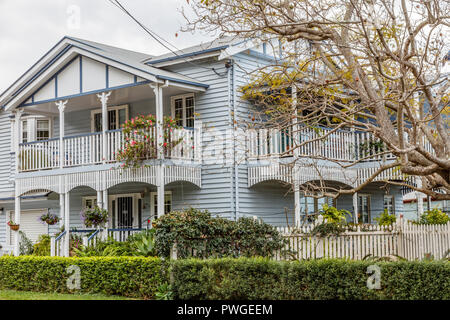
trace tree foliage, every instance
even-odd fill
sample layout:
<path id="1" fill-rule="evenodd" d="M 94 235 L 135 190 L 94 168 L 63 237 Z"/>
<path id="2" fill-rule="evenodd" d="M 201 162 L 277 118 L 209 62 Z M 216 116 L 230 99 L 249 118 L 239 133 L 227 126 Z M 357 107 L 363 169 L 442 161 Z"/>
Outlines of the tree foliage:
<path id="1" fill-rule="evenodd" d="M 264 125 L 284 129 L 292 127 L 292 123 L 314 128 L 325 126 L 332 130 L 320 135 L 319 139 L 325 139 L 342 129 L 368 133 L 374 137 L 373 143 L 381 144 L 365 157 L 395 155 L 391 161 L 381 161 L 380 166 L 366 179 L 349 190 L 341 188 L 332 191 L 339 193 L 353 193 L 375 180 L 392 184 L 403 185 L 438 199 L 450 199 L 450 129 L 449 82 L 443 68 L 449 57 L 450 4 L 448 0 L 421 1 L 417 0 L 301 0 L 198 0 L 189 2 L 195 18 L 188 18 L 187 30 L 201 30 L 239 38 L 252 39 L 257 43 L 267 43 L 276 52 L 281 52 L 272 62 L 250 73 L 251 82 L 243 88 L 243 95 L 256 104 Z M 394 180 L 381 175 L 388 170 L 400 172 L 403 178 Z M 338 164 L 344 168 L 349 168 L 367 159 L 360 157 L 351 163 Z M 294 149 L 316 141 L 301 141 L 295 140 Z M 321 160 L 322 155 L 308 154 L 304 157 Z M 259 117 L 251 116 L 252 122 Z M 419 177 L 416 181 L 411 176 Z"/>

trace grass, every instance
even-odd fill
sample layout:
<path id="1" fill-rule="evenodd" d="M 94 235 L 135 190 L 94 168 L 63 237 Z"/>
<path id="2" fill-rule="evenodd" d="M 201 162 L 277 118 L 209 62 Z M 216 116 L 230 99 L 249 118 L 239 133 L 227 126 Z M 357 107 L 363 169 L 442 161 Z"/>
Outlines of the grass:
<path id="1" fill-rule="evenodd" d="M 7 290 L 0 290 L 0 300 L 130 300 L 130 298 L 119 296 L 110 296 L 98 294 L 79 294 L 75 293 L 73 294 L 51 293 L 45 293 L 25 291 Z"/>

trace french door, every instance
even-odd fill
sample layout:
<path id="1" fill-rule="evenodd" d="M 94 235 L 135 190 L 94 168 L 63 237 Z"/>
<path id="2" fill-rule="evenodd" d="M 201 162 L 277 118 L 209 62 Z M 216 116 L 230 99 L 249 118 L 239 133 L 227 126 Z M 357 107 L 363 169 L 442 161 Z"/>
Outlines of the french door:
<path id="1" fill-rule="evenodd" d="M 109 197 L 109 205 L 111 216 L 110 221 L 110 225 L 114 228 L 141 228 L 142 203 L 141 199 L 139 199 L 138 195 L 132 194 L 128 194 L 126 195 L 114 195 Z"/>

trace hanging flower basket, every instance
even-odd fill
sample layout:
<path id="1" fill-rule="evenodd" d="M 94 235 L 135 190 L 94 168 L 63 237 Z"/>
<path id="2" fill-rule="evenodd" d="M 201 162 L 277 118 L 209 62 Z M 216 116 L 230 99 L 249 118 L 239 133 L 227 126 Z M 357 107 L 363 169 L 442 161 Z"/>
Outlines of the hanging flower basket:
<path id="1" fill-rule="evenodd" d="M 60 217 L 59 217 L 56 215 L 48 212 L 43 214 L 39 217 L 39 219 L 40 221 L 45 223 L 48 225 L 54 225 L 58 222 L 60 221 Z"/>
<path id="2" fill-rule="evenodd" d="M 92 227 L 97 228 L 101 226 L 105 225 L 108 220 L 108 211 L 97 206 L 96 206 L 92 208 L 85 208 L 87 209 L 81 211 L 81 218 L 84 223 L 85 227 Z"/>
<path id="3" fill-rule="evenodd" d="M 18 231 L 20 226 L 20 225 L 15 223 L 11 220 L 6 224 L 8 224 L 11 229 L 11 230 L 16 231 Z"/>

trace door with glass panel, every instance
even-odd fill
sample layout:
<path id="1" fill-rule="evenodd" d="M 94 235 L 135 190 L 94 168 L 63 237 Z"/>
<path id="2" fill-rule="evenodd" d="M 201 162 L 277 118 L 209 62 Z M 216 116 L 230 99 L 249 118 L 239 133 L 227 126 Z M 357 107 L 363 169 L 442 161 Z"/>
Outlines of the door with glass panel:
<path id="1" fill-rule="evenodd" d="M 371 223 L 370 204 L 370 196 L 368 195 L 358 195 L 358 223 L 362 223 L 367 224 Z"/>

